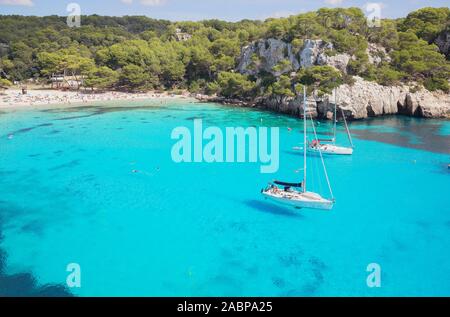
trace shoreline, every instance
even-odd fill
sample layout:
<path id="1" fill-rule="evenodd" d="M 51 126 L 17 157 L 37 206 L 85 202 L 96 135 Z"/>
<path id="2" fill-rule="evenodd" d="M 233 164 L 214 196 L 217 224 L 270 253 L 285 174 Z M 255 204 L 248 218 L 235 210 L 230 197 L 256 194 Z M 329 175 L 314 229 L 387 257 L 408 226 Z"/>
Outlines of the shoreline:
<path id="1" fill-rule="evenodd" d="M 302 114 L 298 110 L 301 106 L 302 102 L 295 102 L 295 98 L 291 98 L 292 102 L 286 100 L 279 102 L 270 102 L 270 99 L 258 98 L 251 100 L 244 100 L 214 96 L 200 95 L 196 95 L 195 99 L 201 102 L 207 102 L 220 104 L 225 106 L 242 107 L 264 111 L 268 111 L 293 117 L 301 118 Z M 427 116 L 423 115 L 409 114 L 401 110 L 397 103 L 397 112 L 389 112 L 381 114 L 369 115 L 362 117 L 357 117 L 357 118 L 346 115 L 346 119 L 349 121 L 359 121 L 380 118 L 393 116 L 408 117 L 422 119 L 431 119 L 449 121 L 450 119 L 450 109 L 447 110 L 447 114 L 434 116 L 432 115 Z M 312 116 L 320 120 L 332 121 L 326 113 L 319 113 L 319 105 L 314 108 L 315 114 Z M 308 99 L 308 108 L 311 107 L 311 101 Z M 297 112 L 293 111 L 296 107 Z M 347 112 L 347 108 L 343 110 Z"/>
<path id="2" fill-rule="evenodd" d="M 156 92 L 152 91 L 143 93 L 119 92 L 115 91 L 95 92 L 73 91 L 64 91 L 52 89 L 28 90 L 27 94 L 23 95 L 19 89 L 9 89 L 4 91 L 0 95 L 0 110 L 13 110 L 28 109 L 37 106 L 58 106 L 87 105 L 96 102 L 130 101 L 151 100 L 161 101 L 164 100 L 191 100 L 196 99 L 187 93 L 179 94 L 172 94 L 169 92 Z"/>
<path id="3" fill-rule="evenodd" d="M 32 89 L 28 90 L 27 94 L 23 95 L 20 89 L 14 88 L 0 92 L 0 110 L 25 110 L 37 107 L 54 106 L 64 107 L 89 105 L 100 102 L 141 101 L 180 101 L 184 100 L 205 103 L 214 103 L 226 106 L 237 107 L 267 111 L 290 116 L 297 117 L 294 113 L 271 107 L 266 105 L 260 100 L 255 100 L 247 101 L 222 97 L 191 93 L 184 91 L 180 94 L 174 94 L 169 91 L 159 92 L 153 91 L 137 93 L 130 92 L 108 91 L 101 92 L 83 91 L 65 91 L 53 89 Z M 349 119 L 351 121 L 357 121 L 390 116 L 399 116 L 414 117 L 428 119 L 438 119 L 446 121 L 450 120 L 450 117 L 421 117 L 398 112 L 374 116 L 369 116 L 365 118 Z"/>

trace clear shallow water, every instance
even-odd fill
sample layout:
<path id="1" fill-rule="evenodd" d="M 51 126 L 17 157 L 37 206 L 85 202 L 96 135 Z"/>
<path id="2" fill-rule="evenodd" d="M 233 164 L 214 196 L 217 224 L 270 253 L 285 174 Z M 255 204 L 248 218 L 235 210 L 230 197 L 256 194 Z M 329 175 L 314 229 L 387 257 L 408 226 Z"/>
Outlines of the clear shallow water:
<path id="1" fill-rule="evenodd" d="M 0 292 L 24 294 L 65 294 L 66 265 L 73 262 L 80 263 L 82 272 L 82 288 L 69 290 L 75 295 L 86 296 L 270 296 L 408 296 L 450 295 L 450 205 L 448 164 L 450 160 L 449 122 L 398 117 L 391 117 L 351 123 L 356 151 L 354 157 L 329 157 L 326 161 L 337 202 L 332 212 L 300 211 L 273 206 L 261 199 L 260 189 L 275 178 L 290 181 L 301 180 L 301 175 L 294 172 L 302 166 L 302 156 L 291 150 L 302 141 L 302 121 L 266 112 L 204 104 L 178 103 L 152 104 L 144 102 L 52 110 L 6 111 L 0 114 L 0 228 L 3 238 L 0 243 Z M 192 127 L 194 118 L 202 118 L 204 126 L 280 126 L 280 169 L 277 175 L 260 174 L 258 164 L 176 164 L 171 160 L 171 130 L 178 126 Z M 371 289 L 366 286 L 367 264 L 377 262 L 382 267 L 382 288 Z M 321 180 L 319 159 L 312 157 L 309 164 L 314 170 L 309 178 L 312 189 L 325 191 L 326 185 Z M 330 125 L 322 122 L 318 131 L 324 134 L 330 131 Z M 345 143 L 345 132 L 340 128 L 338 139 Z"/>

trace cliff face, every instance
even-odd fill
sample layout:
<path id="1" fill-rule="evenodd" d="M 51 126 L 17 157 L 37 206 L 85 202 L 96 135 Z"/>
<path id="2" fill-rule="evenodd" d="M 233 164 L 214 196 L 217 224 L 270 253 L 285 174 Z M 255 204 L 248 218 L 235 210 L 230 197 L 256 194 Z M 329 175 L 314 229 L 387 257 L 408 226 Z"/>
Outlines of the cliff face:
<path id="1" fill-rule="evenodd" d="M 353 85 L 342 85 L 337 90 L 337 102 L 338 110 L 342 109 L 347 117 L 351 119 L 360 119 L 390 114 L 400 114 L 412 116 L 432 118 L 450 118 L 450 95 L 442 92 L 431 92 L 424 89 L 416 92 L 411 92 L 408 86 L 383 86 L 376 83 L 367 81 L 359 77 L 354 77 L 355 81 Z M 352 57 L 345 54 L 329 54 L 333 49 L 332 44 L 319 40 L 305 40 L 303 47 L 299 52 L 295 52 L 290 44 L 274 39 L 258 41 L 249 46 L 243 48 L 237 71 L 257 77 L 261 71 L 269 72 L 276 76 L 316 65 L 330 65 L 346 73 L 348 64 Z M 258 106 L 278 112 L 294 115 L 300 115 L 302 111 L 302 98 L 276 97 L 260 98 L 255 102 Z M 331 119 L 334 106 L 334 96 L 324 96 L 319 99 L 310 98 L 308 102 L 309 106 L 315 109 L 317 117 Z M 389 61 L 389 57 L 383 47 L 370 45 L 367 51 L 370 62 L 376 65 L 384 61 Z M 287 63 L 283 63 L 284 68 L 274 67 L 284 60 L 290 61 L 290 67 Z"/>
<path id="2" fill-rule="evenodd" d="M 450 30 L 448 30 L 443 32 L 442 32 L 438 38 L 436 39 L 435 44 L 438 46 L 441 53 L 446 55 L 447 58 L 450 58 Z"/>
<path id="3" fill-rule="evenodd" d="M 447 93 L 433 93 L 424 89 L 417 92 L 410 92 L 408 87 L 404 86 L 383 86 L 373 82 L 369 82 L 355 76 L 355 84 L 351 86 L 347 85 L 341 85 L 337 91 L 337 104 L 339 109 L 342 109 L 347 116 L 352 119 L 360 119 L 390 114 L 400 114 L 421 117 L 434 118 L 450 117 L 450 99 Z M 334 97 L 330 96 L 326 96 L 317 103 L 319 116 L 326 117 L 328 112 L 334 108 Z"/>
<path id="4" fill-rule="evenodd" d="M 249 46 L 243 48 L 237 70 L 241 73 L 254 76 L 263 71 L 273 74 L 275 76 L 279 76 L 284 73 L 290 71 L 297 71 L 300 67 L 299 59 L 293 52 L 292 45 L 276 39 L 267 39 L 258 41 Z M 275 72 L 274 67 L 284 60 L 288 60 L 290 62 L 290 66 Z"/>
<path id="5" fill-rule="evenodd" d="M 379 85 L 375 83 L 366 81 L 359 77 L 355 77 L 355 82 L 353 86 L 345 85 L 340 86 L 336 95 L 337 100 L 338 116 L 341 116 L 341 109 L 349 120 L 353 120 L 392 114 L 398 114 L 418 117 L 431 118 L 450 118 L 450 100 L 449 95 L 441 92 L 437 93 L 432 93 L 426 90 L 422 90 L 417 92 L 409 92 L 409 88 L 405 86 L 394 86 L 388 87 Z M 266 109 L 297 116 L 300 116 L 303 110 L 303 102 L 302 97 L 289 98 L 273 97 L 271 98 L 261 99 L 257 100 L 257 105 Z M 335 98 L 331 95 L 327 95 L 320 98 L 308 98 L 308 106 L 310 109 L 314 108 L 313 114 L 322 119 L 332 119 L 334 108 Z"/>
<path id="6" fill-rule="evenodd" d="M 303 47 L 300 51 L 294 52 L 292 45 L 276 39 L 269 39 L 265 40 L 260 40 L 250 45 L 243 48 L 237 69 L 240 73 L 255 76 L 262 71 L 264 71 L 276 76 L 293 71 L 297 71 L 301 68 L 307 68 L 316 65 L 330 65 L 345 72 L 351 57 L 346 54 L 338 54 L 331 56 L 326 55 L 328 52 L 333 50 L 333 44 L 320 40 L 305 40 Z M 284 61 L 288 61 L 291 63 L 284 68 L 274 70 L 275 66 Z"/>

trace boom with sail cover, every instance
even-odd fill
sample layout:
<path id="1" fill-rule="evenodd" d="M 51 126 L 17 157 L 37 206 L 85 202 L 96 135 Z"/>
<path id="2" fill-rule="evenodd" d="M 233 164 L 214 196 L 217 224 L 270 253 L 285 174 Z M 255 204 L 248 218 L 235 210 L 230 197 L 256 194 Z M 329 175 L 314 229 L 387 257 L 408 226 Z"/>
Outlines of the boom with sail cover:
<path id="1" fill-rule="evenodd" d="M 282 186 L 298 188 L 302 188 L 303 187 L 303 183 L 290 183 L 278 181 L 274 181 L 274 184 Z"/>

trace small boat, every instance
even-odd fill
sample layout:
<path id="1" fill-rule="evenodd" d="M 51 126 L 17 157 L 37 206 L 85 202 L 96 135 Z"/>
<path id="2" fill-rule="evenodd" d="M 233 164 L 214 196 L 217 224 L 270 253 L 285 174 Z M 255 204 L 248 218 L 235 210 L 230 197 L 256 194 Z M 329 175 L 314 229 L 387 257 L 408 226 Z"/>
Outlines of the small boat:
<path id="1" fill-rule="evenodd" d="M 303 145 L 304 163 L 303 169 L 304 173 L 304 180 L 300 183 L 291 183 L 279 181 L 275 181 L 271 183 L 264 189 L 261 192 L 264 197 L 274 203 L 297 208 L 307 208 L 325 210 L 331 210 L 333 207 L 335 202 L 322 154 L 322 152 L 318 149 L 328 185 L 332 198 L 328 199 L 323 197 L 317 193 L 307 191 L 307 145 L 307 123 L 306 100 L 306 89 L 304 89 L 304 147 Z M 317 137 L 315 130 L 314 123 L 310 114 L 316 141 Z"/>
<path id="2" fill-rule="evenodd" d="M 308 151 L 312 153 L 318 153 L 320 150 L 323 154 L 336 155 L 352 155 L 353 153 L 353 148 L 345 147 L 338 146 L 333 144 L 320 143 L 321 141 L 320 139 L 318 144 L 314 142 L 310 143 L 308 147 Z"/>
<path id="3" fill-rule="evenodd" d="M 323 154 L 332 155 L 352 155 L 354 148 L 352 139 L 344 113 L 341 108 L 342 114 L 349 141 L 350 141 L 351 147 L 347 147 L 341 146 L 336 145 L 337 123 L 337 94 L 335 89 L 334 93 L 335 97 L 334 116 L 333 115 L 334 125 L 333 131 L 334 137 L 330 140 L 315 140 L 308 144 L 308 151 L 314 153 L 318 153 L 320 150 Z"/>
<path id="4" fill-rule="evenodd" d="M 334 200 L 325 199 L 317 193 L 302 191 L 300 186 L 295 187 L 286 185 L 289 183 L 278 182 L 280 181 L 276 181 L 270 184 L 267 188 L 262 191 L 262 193 L 265 197 L 273 202 L 281 205 L 294 207 L 297 208 L 305 208 L 327 210 L 331 210 L 334 205 Z M 283 189 L 279 188 L 277 185 L 283 186 Z M 297 188 L 297 190 L 292 188 Z"/>

